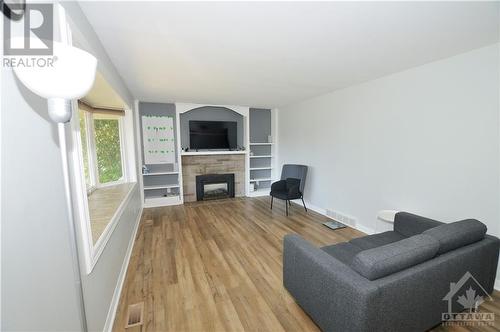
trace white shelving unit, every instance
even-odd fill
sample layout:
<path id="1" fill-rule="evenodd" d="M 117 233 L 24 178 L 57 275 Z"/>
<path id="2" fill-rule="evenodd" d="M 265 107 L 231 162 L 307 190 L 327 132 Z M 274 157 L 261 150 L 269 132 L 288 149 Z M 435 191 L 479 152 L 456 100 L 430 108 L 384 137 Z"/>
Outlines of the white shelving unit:
<path id="1" fill-rule="evenodd" d="M 250 109 L 249 134 L 249 145 L 250 149 L 249 158 L 247 196 L 253 197 L 269 195 L 271 185 L 276 179 L 275 171 L 276 167 L 277 143 L 276 139 L 277 135 L 277 110 Z M 268 143 L 269 135 L 272 141 Z"/>
<path id="2" fill-rule="evenodd" d="M 179 141 L 177 135 L 174 135 L 177 166 L 174 164 L 147 164 L 149 172 L 142 174 L 140 181 L 142 192 L 142 196 L 144 200 L 144 208 L 183 204 L 182 191 L 182 186 L 178 150 Z M 140 125 L 137 127 L 142 128 L 142 115 L 170 116 L 173 117 L 174 134 L 178 133 L 178 125 L 177 127 L 178 118 L 174 108 L 167 104 L 145 103 L 137 102 L 137 119 Z M 142 142 L 143 136 L 142 130 L 138 129 L 138 135 L 139 139 L 138 146 L 140 146 L 141 156 L 141 168 L 144 163 L 142 150 L 143 150 Z"/>

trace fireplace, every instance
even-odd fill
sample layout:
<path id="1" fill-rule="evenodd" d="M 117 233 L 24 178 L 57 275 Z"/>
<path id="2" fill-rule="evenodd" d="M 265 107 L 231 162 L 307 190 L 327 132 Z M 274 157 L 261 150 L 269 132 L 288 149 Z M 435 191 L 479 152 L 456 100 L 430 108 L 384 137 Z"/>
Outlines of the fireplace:
<path id="1" fill-rule="evenodd" d="M 197 201 L 209 200 L 227 198 L 235 197 L 234 188 L 234 174 L 209 174 L 205 175 L 200 175 L 196 176 L 196 193 Z"/>

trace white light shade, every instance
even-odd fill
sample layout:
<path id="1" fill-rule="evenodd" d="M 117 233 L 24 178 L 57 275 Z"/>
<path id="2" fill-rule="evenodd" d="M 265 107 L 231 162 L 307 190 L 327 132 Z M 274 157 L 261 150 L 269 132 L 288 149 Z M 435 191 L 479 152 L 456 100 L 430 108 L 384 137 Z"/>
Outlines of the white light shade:
<path id="1" fill-rule="evenodd" d="M 95 77 L 97 63 L 97 59 L 89 53 L 77 48 L 54 41 L 54 59 L 52 66 L 48 65 L 44 66 L 17 66 L 13 68 L 20 81 L 30 90 L 36 94 L 44 98 L 77 99 L 86 95 L 88 91 L 92 88 Z"/>

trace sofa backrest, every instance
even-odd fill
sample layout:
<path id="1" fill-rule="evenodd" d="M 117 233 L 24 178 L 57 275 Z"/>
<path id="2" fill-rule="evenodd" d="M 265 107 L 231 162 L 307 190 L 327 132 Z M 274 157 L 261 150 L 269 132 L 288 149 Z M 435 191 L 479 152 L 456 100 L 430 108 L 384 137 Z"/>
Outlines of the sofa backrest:
<path id="1" fill-rule="evenodd" d="M 447 252 L 484 239 L 487 229 L 486 225 L 474 219 L 468 219 L 438 226 L 427 230 L 422 233 L 430 236 L 439 242 L 439 249 L 438 254 L 442 254 Z"/>
<path id="2" fill-rule="evenodd" d="M 428 229 L 442 225 L 443 223 L 432 219 L 413 214 L 406 212 L 397 212 L 394 218 L 394 230 L 405 237 L 409 237 L 415 235 L 420 234 Z"/>
<path id="3" fill-rule="evenodd" d="M 370 280 L 375 280 L 410 267 L 419 264 L 435 257 L 439 249 L 439 242 L 431 236 L 423 234 L 419 234 L 399 241 L 375 248 L 362 251 L 355 255 L 351 265 L 353 269 L 366 278 Z"/>

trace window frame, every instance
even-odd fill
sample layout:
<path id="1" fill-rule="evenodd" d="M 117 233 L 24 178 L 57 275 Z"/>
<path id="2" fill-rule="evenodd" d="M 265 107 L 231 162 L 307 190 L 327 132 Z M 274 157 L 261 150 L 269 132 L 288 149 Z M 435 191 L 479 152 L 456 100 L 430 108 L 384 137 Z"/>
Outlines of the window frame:
<path id="1" fill-rule="evenodd" d="M 99 172 L 97 162 L 96 138 L 95 135 L 95 122 L 94 113 L 86 111 L 89 115 L 91 119 L 91 132 L 92 134 L 91 139 L 92 143 L 90 148 L 93 158 L 94 182 L 96 184 L 96 188 L 102 188 L 120 184 L 125 183 L 128 177 L 126 173 L 125 146 L 124 142 L 125 138 L 123 134 L 124 128 L 123 121 L 124 123 L 124 116 L 108 114 L 103 114 L 95 113 L 103 117 L 102 119 L 118 120 L 118 125 L 120 148 L 120 153 L 122 176 L 118 180 L 109 182 L 101 183 L 99 179 Z"/>
<path id="2" fill-rule="evenodd" d="M 82 239 L 83 250 L 87 274 L 91 273 L 118 223 L 124 211 L 137 187 L 136 168 L 135 156 L 131 149 L 135 149 L 134 138 L 133 112 L 130 108 L 126 107 L 124 116 L 116 115 L 111 115 L 118 118 L 122 167 L 122 176 L 119 181 L 109 182 L 101 185 L 98 180 L 97 170 L 97 163 L 93 163 L 96 167 L 90 167 L 90 160 L 89 163 L 89 169 L 94 169 L 88 174 L 93 174 L 96 184 L 95 189 L 123 183 L 134 183 L 122 201 L 97 241 L 93 243 L 90 213 L 88 203 L 88 192 L 85 180 L 83 157 L 83 149 L 81 138 L 79 116 L 73 116 L 71 120 L 71 138 L 73 147 L 69 156 L 71 164 L 74 196 L 75 216 L 80 223 L 79 232 Z M 96 160 L 95 139 L 90 139 L 94 134 L 94 128 L 92 112 L 85 111 L 87 124 L 91 122 L 92 126 L 86 126 L 87 134 L 90 132 L 92 136 L 85 137 L 92 142 L 88 147 L 92 146 L 89 158 Z M 80 109 L 77 99 L 71 103 L 75 115 Z M 133 161 L 128 161 L 131 157 Z"/>
<path id="3" fill-rule="evenodd" d="M 69 169 L 69 176 L 73 219 L 79 239 L 78 244 L 78 254 L 83 256 L 87 275 L 91 274 L 119 222 L 136 193 L 142 194 L 138 187 L 140 165 L 138 165 L 136 133 L 137 102 L 134 101 L 133 108 L 124 102 L 124 115 L 121 121 L 121 138 L 122 158 L 126 162 L 122 162 L 124 181 L 132 185 L 98 240 L 94 245 L 93 241 L 90 216 L 88 205 L 88 200 L 83 163 L 81 144 L 81 139 L 78 113 L 79 107 L 77 99 L 71 100 L 72 117 L 65 129 L 65 133 L 68 143 L 67 157 Z M 66 20 L 66 13 L 62 6 L 58 4 L 58 14 L 61 18 L 60 31 L 63 42 L 72 45 L 75 40 L 72 35 L 71 26 Z M 134 207 L 134 214 L 137 208 L 137 217 L 133 232 L 137 232 L 142 211 L 142 204 L 138 207 Z M 79 41 L 84 42 L 81 35 Z"/>
<path id="4" fill-rule="evenodd" d="M 78 110 L 84 112 L 87 147 L 88 168 L 90 184 L 87 188 L 87 194 L 90 195 L 95 189 L 112 186 L 124 183 L 128 177 L 127 172 L 125 153 L 126 145 L 125 147 L 124 123 L 124 116 L 110 114 L 94 113 L 86 110 L 78 106 Z M 121 171 L 122 175 L 118 180 L 109 182 L 101 183 L 99 179 L 99 173 L 97 161 L 98 160 L 97 155 L 95 131 L 95 119 L 94 114 L 99 114 L 99 118 L 107 120 L 118 120 L 118 125 L 120 149 Z M 80 140 L 79 144 L 83 154 L 83 147 Z"/>

